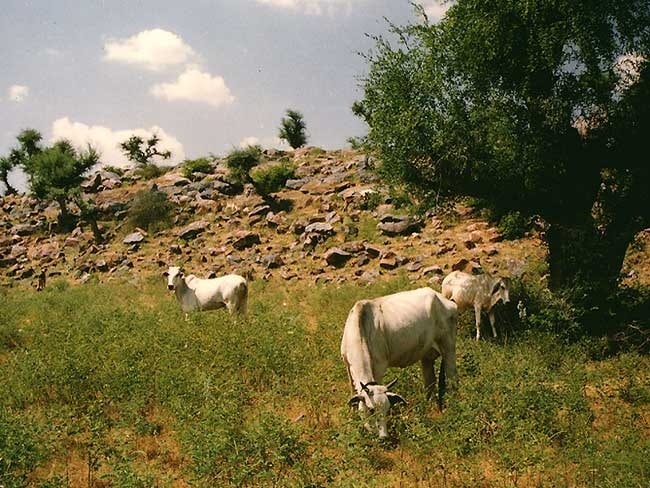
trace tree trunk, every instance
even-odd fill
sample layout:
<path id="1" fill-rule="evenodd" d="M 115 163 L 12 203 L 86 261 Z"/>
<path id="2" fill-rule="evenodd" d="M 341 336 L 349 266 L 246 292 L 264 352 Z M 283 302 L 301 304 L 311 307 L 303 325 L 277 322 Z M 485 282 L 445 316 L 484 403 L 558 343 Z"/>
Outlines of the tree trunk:
<path id="1" fill-rule="evenodd" d="M 97 244 L 100 244 L 104 242 L 104 239 L 96 220 L 94 217 L 85 216 L 84 219 L 90 226 L 94 236 L 94 238 Z"/>
<path id="2" fill-rule="evenodd" d="M 547 240 L 549 249 L 550 284 L 551 290 L 568 292 L 574 304 L 599 316 L 606 312 L 607 302 L 617 290 L 622 264 L 629 244 L 634 236 L 634 232 L 608 233 L 599 232 L 590 221 L 589 223 L 575 225 L 551 224 L 547 233 Z"/>

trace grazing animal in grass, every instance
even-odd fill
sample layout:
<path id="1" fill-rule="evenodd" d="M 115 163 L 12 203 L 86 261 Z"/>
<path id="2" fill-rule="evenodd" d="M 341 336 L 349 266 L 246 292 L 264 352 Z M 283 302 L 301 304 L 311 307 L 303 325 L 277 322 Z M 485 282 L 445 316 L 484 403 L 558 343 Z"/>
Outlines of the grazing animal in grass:
<path id="1" fill-rule="evenodd" d="M 447 298 L 455 302 L 460 312 L 473 306 L 475 312 L 476 334 L 476 340 L 480 340 L 481 310 L 487 312 L 494 337 L 498 337 L 495 326 L 494 306 L 500 299 L 504 304 L 509 302 L 509 280 L 505 278 L 494 277 L 487 274 L 473 275 L 459 271 L 454 271 L 445 277 L 442 283 L 442 294 Z"/>
<path id="2" fill-rule="evenodd" d="M 395 381 L 385 385 L 380 384 L 388 367 L 406 367 L 420 360 L 426 389 L 429 398 L 433 395 L 436 380 L 434 362 L 438 356 L 442 356 L 438 386 L 439 399 L 441 403 L 446 371 L 454 387 L 457 382 L 455 353 L 457 316 L 457 306 L 434 290 L 427 287 L 398 293 L 370 300 L 361 300 L 355 303 L 349 313 L 345 325 L 341 345 L 341 355 L 346 367 L 354 396 L 348 401 L 351 406 L 357 405 L 362 415 L 367 419 L 366 428 L 382 438 L 388 437 L 387 416 L 391 405 L 406 402 L 402 397 L 390 391 Z"/>
<path id="3" fill-rule="evenodd" d="M 180 267 L 171 265 L 166 273 L 168 282 L 168 289 L 174 292 L 183 312 L 213 310 L 226 307 L 231 314 L 245 315 L 247 311 L 248 293 L 248 287 L 246 279 L 238 275 L 232 274 L 210 279 L 201 279 L 191 274 L 186 276 Z"/>

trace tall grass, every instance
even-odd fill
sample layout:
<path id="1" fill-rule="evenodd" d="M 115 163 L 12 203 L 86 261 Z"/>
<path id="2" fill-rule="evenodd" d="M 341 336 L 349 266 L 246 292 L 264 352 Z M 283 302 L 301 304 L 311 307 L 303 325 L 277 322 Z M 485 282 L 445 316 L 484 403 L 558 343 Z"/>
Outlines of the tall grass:
<path id="1" fill-rule="evenodd" d="M 388 379 L 399 378 L 395 389 L 410 403 L 394 412 L 390 421 L 393 443 L 381 444 L 367 434 L 346 404 L 350 392 L 338 352 L 344 318 L 355 300 L 402 290 L 408 286 L 403 279 L 366 287 L 253 282 L 249 318 L 235 321 L 222 311 L 191 315 L 187 321 L 160 279 L 137 283 L 68 285 L 60 281 L 39 294 L 26 290 L 7 290 L 0 295 L 0 463 L 0 486 L 178 486 L 182 482 L 196 486 L 631 486 L 647 485 L 649 376 L 648 357 L 629 352 L 595 363 L 586 344 L 568 344 L 549 331 L 523 330 L 510 332 L 505 339 L 474 342 L 471 327 L 461 327 L 457 349 L 461 384 L 458 392 L 448 395 L 446 409 L 441 413 L 425 399 L 418 366 L 388 372 Z"/>

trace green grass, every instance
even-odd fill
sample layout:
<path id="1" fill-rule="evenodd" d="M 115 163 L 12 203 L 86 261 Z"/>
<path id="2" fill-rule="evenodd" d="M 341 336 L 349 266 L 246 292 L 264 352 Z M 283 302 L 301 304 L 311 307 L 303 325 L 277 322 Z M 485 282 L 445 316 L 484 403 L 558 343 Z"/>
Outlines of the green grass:
<path id="1" fill-rule="evenodd" d="M 568 345 L 548 332 L 516 331 L 499 340 L 473 341 L 473 326 L 462 326 L 457 347 L 460 391 L 448 395 L 444 412 L 425 400 L 418 366 L 388 372 L 387 379 L 399 378 L 395 390 L 410 402 L 391 416 L 392 443 L 382 444 L 367 435 L 356 416 L 346 406 L 349 392 L 345 370 L 339 356 L 339 342 L 345 318 L 355 300 L 405 289 L 403 279 L 364 287 L 253 282 L 249 317 L 237 322 L 221 311 L 190 315 L 187 321 L 160 279 L 152 279 L 139 283 L 88 284 L 68 287 L 65 282 L 53 283 L 42 294 L 13 288 L 0 294 L 0 463 L 0 485 L 6 487 L 39 486 L 176 486 L 180 479 L 193 486 L 435 486 L 647 486 L 648 479 L 649 362 L 647 356 L 627 352 L 599 362 L 591 361 L 587 344 Z"/>

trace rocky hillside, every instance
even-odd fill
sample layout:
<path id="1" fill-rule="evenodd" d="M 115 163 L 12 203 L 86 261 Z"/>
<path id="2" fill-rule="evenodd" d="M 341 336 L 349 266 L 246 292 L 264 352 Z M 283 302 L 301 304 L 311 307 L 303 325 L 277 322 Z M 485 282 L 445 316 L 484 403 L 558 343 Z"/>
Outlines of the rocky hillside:
<path id="1" fill-rule="evenodd" d="M 504 241 L 498 230 L 469 209 L 459 204 L 456 215 L 415 217 L 392 205 L 389 196 L 372 172 L 372 159 L 361 153 L 343 150 L 327 152 L 317 148 L 304 148 L 294 152 L 266 151 L 263 164 L 290 160 L 296 167 L 295 179 L 288 180 L 285 189 L 265 200 L 248 185 L 239 190 L 229 182 L 224 162 L 216 161 L 210 174 L 194 175 L 193 181 L 183 177 L 180 165 L 155 180 L 142 180 L 129 170 L 122 176 L 104 170 L 94 173 L 82 187 L 99 208 L 101 227 L 108 241 L 97 245 L 89 228 L 80 225 L 70 233 L 56 233 L 57 204 L 48 207 L 25 195 L 3 197 L 0 224 L 5 231 L 0 239 L 0 280 L 5 285 L 20 283 L 34 287 L 41 271 L 49 277 L 62 276 L 71 281 L 83 282 L 93 277 L 101 281 L 128 276 L 144 276 L 161 273 L 169 264 L 184 263 L 189 271 L 203 277 L 238 272 L 255 279 L 305 280 L 316 283 L 349 281 L 370 282 L 405 272 L 414 283 L 436 285 L 451 269 L 482 270 L 516 276 L 544 258 L 546 251 L 540 231 L 516 241 Z M 129 205 L 137 191 L 150 190 L 154 185 L 177 205 L 172 227 L 154 234 L 130 226 L 127 218 Z M 648 238 L 646 234 L 632 252 L 626 271 L 632 279 L 647 279 Z"/>

